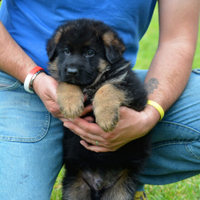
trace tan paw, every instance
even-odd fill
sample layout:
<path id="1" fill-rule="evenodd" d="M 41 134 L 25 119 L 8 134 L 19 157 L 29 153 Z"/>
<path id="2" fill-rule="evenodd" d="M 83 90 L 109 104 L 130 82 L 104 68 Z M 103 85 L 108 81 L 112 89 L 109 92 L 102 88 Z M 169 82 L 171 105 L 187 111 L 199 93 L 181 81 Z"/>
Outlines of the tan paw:
<path id="1" fill-rule="evenodd" d="M 83 94 L 81 90 L 78 86 L 73 85 L 64 83 L 60 83 L 57 89 L 57 103 L 59 104 L 61 112 L 64 116 L 65 118 L 69 118 L 73 119 L 77 117 L 81 116 L 82 113 L 84 109 L 84 98 Z"/>
<path id="2" fill-rule="evenodd" d="M 94 112 L 95 112 L 96 122 L 105 132 L 109 132 L 113 131 L 116 127 L 118 123 L 119 119 L 119 108 L 118 106 L 114 107 L 115 106 L 109 107 L 105 107 L 101 106 L 99 107 L 95 107 Z"/>
<path id="3" fill-rule="evenodd" d="M 77 117 L 81 116 L 82 113 L 84 109 L 84 105 L 82 100 L 80 99 L 72 98 L 66 97 L 68 98 L 62 98 L 62 99 L 60 102 L 58 99 L 58 103 L 60 107 L 61 112 L 64 116 L 65 118 L 69 118 L 73 119 Z"/>
<path id="4" fill-rule="evenodd" d="M 109 132 L 114 130 L 117 125 L 118 122 L 120 117 L 119 114 L 119 110 L 120 106 L 124 101 L 125 97 L 124 93 L 111 84 L 106 84 L 100 88 L 95 95 L 93 102 L 94 110 L 94 112 L 96 119 L 97 124 L 106 132 Z"/>

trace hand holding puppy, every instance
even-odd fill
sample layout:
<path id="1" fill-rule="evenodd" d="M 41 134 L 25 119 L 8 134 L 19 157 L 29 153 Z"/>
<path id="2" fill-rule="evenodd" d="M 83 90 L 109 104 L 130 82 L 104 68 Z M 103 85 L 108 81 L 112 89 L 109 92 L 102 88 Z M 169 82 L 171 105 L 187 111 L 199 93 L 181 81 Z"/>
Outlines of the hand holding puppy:
<path id="1" fill-rule="evenodd" d="M 96 124 L 90 123 L 91 119 L 87 117 L 85 118 L 77 118 L 72 121 L 66 121 L 64 124 L 65 127 L 67 127 L 82 138 L 81 144 L 87 149 L 92 151 L 99 152 L 104 152 L 115 151 L 129 142 L 136 139 L 140 138 L 146 134 L 152 129 L 159 119 L 159 115 L 157 111 L 151 106 L 147 105 L 143 111 L 139 112 L 129 108 L 125 107 L 120 107 L 120 119 L 116 128 L 111 132 L 105 132 Z M 85 107 L 84 113 L 91 111 L 92 107 Z M 96 145 L 96 141 L 98 141 L 98 146 Z"/>
<path id="2" fill-rule="evenodd" d="M 44 73 L 40 73 L 36 78 L 33 83 L 33 86 L 34 90 L 38 95 L 43 102 L 47 109 L 54 117 L 58 118 L 62 121 L 65 122 L 66 120 L 61 112 L 58 104 L 57 103 L 57 92 L 56 94 L 58 84 L 56 80 L 50 76 Z"/>

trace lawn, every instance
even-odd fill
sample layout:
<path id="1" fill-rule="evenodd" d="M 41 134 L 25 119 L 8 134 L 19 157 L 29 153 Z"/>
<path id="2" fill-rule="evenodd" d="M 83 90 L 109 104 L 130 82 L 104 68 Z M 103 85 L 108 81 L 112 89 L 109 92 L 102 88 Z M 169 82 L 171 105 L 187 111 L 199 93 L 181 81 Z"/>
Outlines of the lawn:
<path id="1" fill-rule="evenodd" d="M 147 195 L 149 200 L 169 200 L 173 199 L 178 200 L 200 200 L 200 175 L 181 181 L 180 182 L 162 186 L 158 186 L 146 185 L 145 188 Z M 156 10 L 153 16 L 153 18 L 149 28 L 147 32 L 143 38 L 140 43 L 140 49 L 138 54 L 138 58 L 134 69 L 148 69 L 149 66 L 156 50 L 158 42 L 158 14 L 157 10 Z M 63 173 L 63 169 L 59 175 L 53 190 L 51 200 L 60 200 L 61 198 L 61 182 L 64 171 Z M 194 68 L 200 68 L 200 35 L 199 33 L 197 48 L 194 60 L 193 67 Z"/>
<path id="2" fill-rule="evenodd" d="M 142 39 L 140 43 L 140 47 L 136 64 L 134 68 L 135 69 L 148 69 L 148 68 L 155 53 L 157 48 L 158 42 L 158 13 L 156 9 L 155 11 L 152 20 L 152 21 L 148 30 L 144 37 Z M 200 68 L 200 26 L 199 28 L 199 33 L 198 38 L 197 47 L 194 59 L 193 65 L 193 69 L 196 68 Z"/>

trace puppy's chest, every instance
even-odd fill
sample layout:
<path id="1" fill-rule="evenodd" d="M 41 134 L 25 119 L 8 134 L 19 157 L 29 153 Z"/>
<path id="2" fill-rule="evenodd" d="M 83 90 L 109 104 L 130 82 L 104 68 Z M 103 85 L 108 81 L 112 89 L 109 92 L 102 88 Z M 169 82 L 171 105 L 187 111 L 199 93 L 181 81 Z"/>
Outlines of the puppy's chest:
<path id="1" fill-rule="evenodd" d="M 101 79 L 93 85 L 85 87 L 81 87 L 83 94 L 86 95 L 87 99 L 91 101 L 91 103 L 97 91 L 106 84 L 110 83 L 111 80 L 108 79 L 107 81 L 106 79 L 103 75 L 103 77 L 101 77 Z"/>
<path id="2" fill-rule="evenodd" d="M 96 92 L 102 87 L 107 84 L 119 84 L 120 78 L 120 76 L 113 76 L 113 74 L 106 73 L 102 75 L 98 81 L 97 81 L 92 85 L 84 87 L 81 87 L 83 94 L 84 94 L 88 97 L 86 98 L 93 99 L 94 97 Z"/>
<path id="3" fill-rule="evenodd" d="M 100 87 L 96 88 L 95 87 L 93 88 L 82 88 L 83 94 L 86 95 L 87 98 L 91 103 L 93 98 L 94 98 L 95 94 Z"/>

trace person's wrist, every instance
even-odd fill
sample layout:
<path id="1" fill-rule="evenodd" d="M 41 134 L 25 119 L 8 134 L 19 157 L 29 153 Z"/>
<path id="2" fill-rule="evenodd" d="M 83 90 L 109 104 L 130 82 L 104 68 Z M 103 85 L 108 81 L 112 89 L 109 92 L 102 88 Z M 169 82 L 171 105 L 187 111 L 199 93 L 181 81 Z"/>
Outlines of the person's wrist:
<path id="1" fill-rule="evenodd" d="M 30 70 L 25 79 L 24 84 L 24 88 L 27 92 L 32 93 L 34 93 L 33 86 L 33 82 L 39 73 L 45 72 L 44 71 L 44 69 L 38 66 L 36 66 Z"/>
<path id="2" fill-rule="evenodd" d="M 48 75 L 45 73 L 41 73 L 39 74 L 38 74 L 34 81 L 32 85 L 34 91 L 38 94 L 39 92 L 39 88 L 43 87 L 42 86 L 42 82 Z"/>
<path id="3" fill-rule="evenodd" d="M 147 103 L 147 105 L 151 105 L 153 107 L 159 112 L 160 116 L 160 120 L 159 120 L 160 122 L 163 118 L 165 114 L 164 110 L 163 109 L 157 102 L 152 100 L 148 100 Z"/>
<path id="4" fill-rule="evenodd" d="M 157 111 L 155 107 L 152 106 L 147 104 L 144 110 L 142 111 L 144 115 L 144 120 L 146 123 L 146 132 L 148 132 L 158 123 L 160 119 L 160 115 L 158 111 Z"/>

